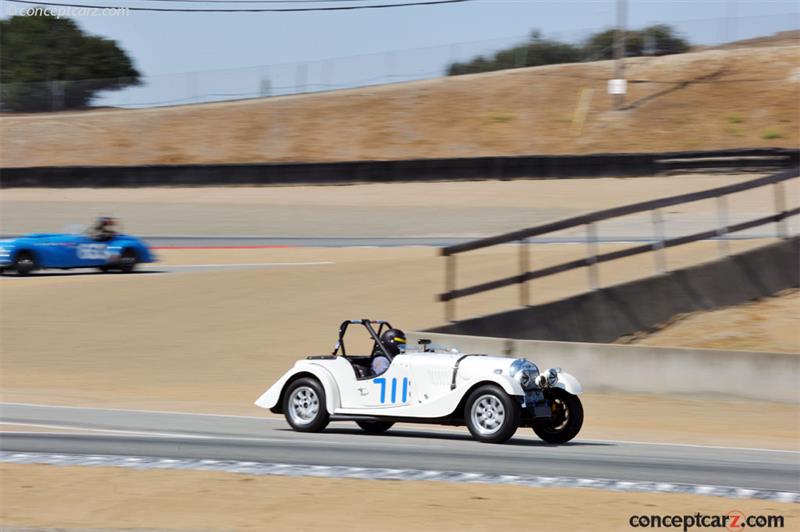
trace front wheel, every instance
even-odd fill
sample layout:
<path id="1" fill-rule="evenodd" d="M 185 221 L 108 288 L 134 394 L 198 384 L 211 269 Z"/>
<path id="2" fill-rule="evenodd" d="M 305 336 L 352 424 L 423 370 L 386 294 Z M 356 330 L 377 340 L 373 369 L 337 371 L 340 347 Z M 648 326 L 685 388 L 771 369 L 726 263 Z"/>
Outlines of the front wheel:
<path id="1" fill-rule="evenodd" d="M 357 425 L 363 430 L 369 434 L 381 434 L 389 430 L 394 424 L 393 422 L 383 421 L 356 421 Z"/>
<path id="2" fill-rule="evenodd" d="M 286 420 L 294 430 L 302 432 L 320 432 L 328 425 L 330 418 L 326 408 L 325 392 L 319 381 L 314 378 L 301 378 L 291 383 L 285 393 L 283 403 L 283 410 Z"/>
<path id="3" fill-rule="evenodd" d="M 124 273 L 128 273 L 132 272 L 135 268 L 138 261 L 138 257 L 136 251 L 128 248 L 124 250 L 120 256 L 116 265 L 120 272 Z"/>
<path id="4" fill-rule="evenodd" d="M 36 260 L 32 254 L 23 250 L 17 256 L 15 260 L 14 267 L 18 275 L 23 276 L 27 275 L 37 268 Z"/>
<path id="5" fill-rule="evenodd" d="M 545 442 L 558 444 L 565 443 L 573 439 L 579 432 L 582 426 L 584 414 L 580 398 L 560 388 L 552 388 L 545 392 L 546 398 L 550 401 L 552 417 L 546 421 L 534 423 L 533 431 Z"/>
<path id="6" fill-rule="evenodd" d="M 519 426 L 521 415 L 520 405 L 500 387 L 495 385 L 484 385 L 472 392 L 466 401 L 464 415 L 467 427 L 474 438 L 479 441 L 487 443 L 503 443 L 512 437 Z"/>

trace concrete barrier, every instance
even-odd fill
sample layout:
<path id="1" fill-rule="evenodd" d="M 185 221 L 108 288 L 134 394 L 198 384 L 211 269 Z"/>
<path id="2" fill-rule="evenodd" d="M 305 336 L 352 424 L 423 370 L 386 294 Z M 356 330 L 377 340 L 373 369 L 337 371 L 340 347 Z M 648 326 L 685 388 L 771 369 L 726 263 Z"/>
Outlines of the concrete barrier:
<path id="1" fill-rule="evenodd" d="M 0 188 L 19 187 L 47 187 L 58 188 L 81 187 L 207 186 L 241 185 L 340 184 L 367 182 L 403 182 L 449 180 L 515 179 L 642 176 L 694 171 L 705 172 L 768 172 L 800 165 L 800 150 L 784 148 L 742 148 L 723 150 L 658 153 L 607 153 L 576 155 L 540 155 L 333 162 L 302 163 L 190 164 L 122 166 L 14 167 L 0 169 Z"/>
<path id="2" fill-rule="evenodd" d="M 421 338 L 429 338 L 436 344 L 454 348 L 464 352 L 528 358 L 542 368 L 559 367 L 576 376 L 588 392 L 645 393 L 682 396 L 717 396 L 721 398 L 749 399 L 796 404 L 800 403 L 800 354 L 717 350 L 525 340 L 432 333 L 423 331 L 408 333 L 409 344 L 414 345 Z"/>

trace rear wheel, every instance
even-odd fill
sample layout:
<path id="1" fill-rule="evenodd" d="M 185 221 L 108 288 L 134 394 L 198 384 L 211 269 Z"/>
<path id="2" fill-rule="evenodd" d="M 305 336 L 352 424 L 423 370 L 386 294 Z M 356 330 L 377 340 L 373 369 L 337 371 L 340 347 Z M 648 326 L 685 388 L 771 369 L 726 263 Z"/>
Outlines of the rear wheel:
<path id="1" fill-rule="evenodd" d="M 283 410 L 286 420 L 294 430 L 304 432 L 320 432 L 328 425 L 330 418 L 326 408 L 325 391 L 320 383 L 316 378 L 299 378 L 290 384 L 284 395 L 283 404 Z"/>
<path id="2" fill-rule="evenodd" d="M 501 388 L 495 385 L 484 385 L 472 392 L 466 401 L 464 415 L 467 426 L 473 437 L 479 441 L 487 443 L 503 443 L 512 437 L 519 426 L 521 415 L 520 405 Z"/>
<path id="3" fill-rule="evenodd" d="M 357 424 L 361 429 L 370 434 L 380 434 L 385 432 L 389 430 L 394 424 L 393 422 L 383 421 L 356 421 Z"/>
<path id="4" fill-rule="evenodd" d="M 14 268 L 18 275 L 24 276 L 29 274 L 37 268 L 35 257 L 29 252 L 23 251 L 17 254 L 14 265 Z"/>
<path id="5" fill-rule="evenodd" d="M 116 266 L 120 272 L 124 273 L 128 273 L 132 272 L 135 268 L 138 261 L 138 257 L 135 250 L 128 248 L 122 251 L 122 253 L 119 258 Z"/>
<path id="6" fill-rule="evenodd" d="M 550 401 L 552 418 L 543 422 L 536 422 L 533 427 L 534 432 L 543 440 L 549 443 L 565 443 L 573 439 L 579 432 L 582 426 L 584 413 L 581 402 L 578 397 L 560 388 L 552 388 L 545 392 L 546 398 Z"/>

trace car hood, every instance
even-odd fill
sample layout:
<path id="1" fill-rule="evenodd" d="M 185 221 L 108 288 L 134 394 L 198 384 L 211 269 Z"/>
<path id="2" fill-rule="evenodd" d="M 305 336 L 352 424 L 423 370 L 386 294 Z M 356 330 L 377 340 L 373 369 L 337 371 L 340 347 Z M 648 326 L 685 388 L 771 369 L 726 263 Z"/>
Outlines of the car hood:
<path id="1" fill-rule="evenodd" d="M 415 368 L 428 368 L 434 371 L 444 369 L 452 370 L 458 364 L 459 377 L 469 379 L 488 374 L 502 374 L 510 377 L 513 362 L 519 359 L 507 357 L 456 352 L 441 353 L 437 352 L 411 352 L 400 356 L 404 358 L 408 357 L 409 363 Z"/>

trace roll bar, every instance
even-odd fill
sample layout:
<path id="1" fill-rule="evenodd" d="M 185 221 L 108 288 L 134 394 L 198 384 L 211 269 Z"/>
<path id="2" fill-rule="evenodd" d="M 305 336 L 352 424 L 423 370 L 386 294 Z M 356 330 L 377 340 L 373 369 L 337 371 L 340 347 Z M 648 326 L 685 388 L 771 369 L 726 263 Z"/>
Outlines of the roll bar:
<path id="1" fill-rule="evenodd" d="M 375 347 L 379 348 L 388 359 L 392 361 L 393 357 L 388 351 L 380 340 L 380 336 L 384 331 L 392 328 L 391 324 L 387 321 L 383 320 L 375 320 L 364 318 L 362 319 L 356 319 L 346 320 L 342 322 L 339 328 L 338 339 L 331 354 L 334 356 L 347 356 L 344 341 L 344 337 L 349 325 L 354 324 L 360 324 L 365 327 L 375 343 L 373 349 L 374 353 Z M 377 333 L 372 325 L 378 325 Z"/>

